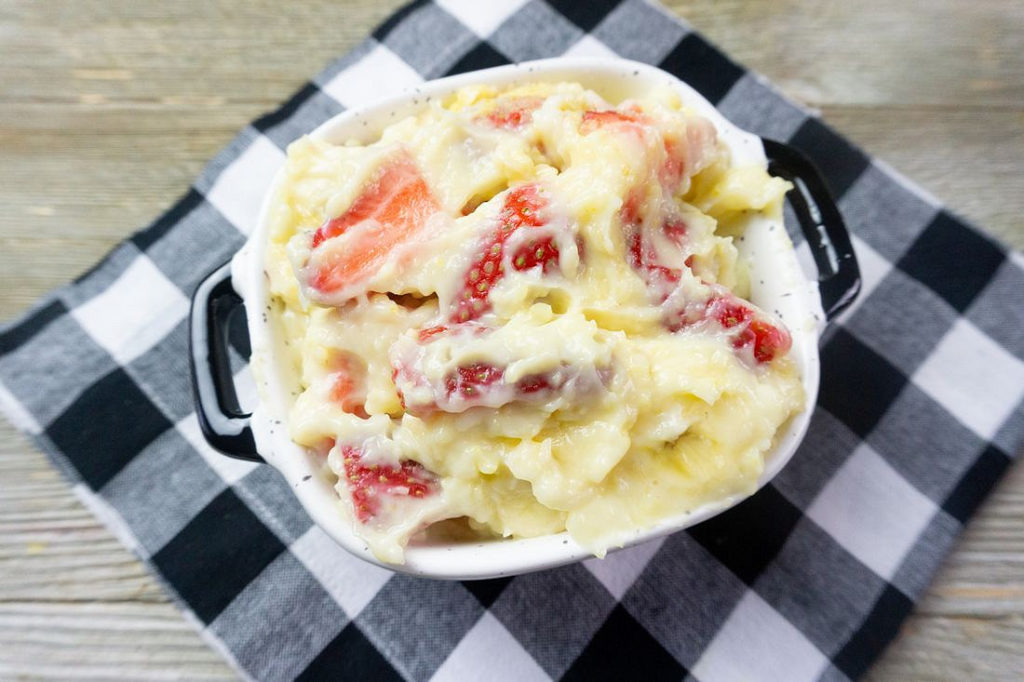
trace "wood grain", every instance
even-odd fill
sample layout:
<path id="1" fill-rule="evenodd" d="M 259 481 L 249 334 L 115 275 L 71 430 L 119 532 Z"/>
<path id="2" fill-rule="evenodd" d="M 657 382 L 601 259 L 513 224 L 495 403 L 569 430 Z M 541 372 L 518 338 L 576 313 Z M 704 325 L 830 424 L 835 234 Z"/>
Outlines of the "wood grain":
<path id="1" fill-rule="evenodd" d="M 210 2 L 140 3 L 133 0 L 10 0 L 0 5 L 0 202 L 0 319 L 10 319 L 44 293 L 84 270 L 127 234 L 145 225 L 181 194 L 206 161 L 251 119 L 279 103 L 330 59 L 348 50 L 400 3 L 396 0 Z M 830 123 L 951 206 L 1017 248 L 1024 247 L 1024 49 L 1024 4 L 1013 0 L 931 0 L 799 1 L 686 0 L 667 3 L 737 59 L 767 75 L 788 94 L 822 111 Z M 58 472 L 8 423 L 0 421 L 0 679 L 231 679 L 235 675 L 186 623 L 149 573 L 79 504 Z M 972 523 L 896 642 L 870 673 L 871 680 L 1024 678 L 1024 469 L 1014 468 Z"/>

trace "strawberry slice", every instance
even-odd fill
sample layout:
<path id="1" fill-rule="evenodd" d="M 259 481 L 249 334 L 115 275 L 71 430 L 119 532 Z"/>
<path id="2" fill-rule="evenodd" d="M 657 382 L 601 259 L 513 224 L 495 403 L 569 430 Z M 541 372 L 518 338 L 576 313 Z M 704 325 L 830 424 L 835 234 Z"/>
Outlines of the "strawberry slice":
<path id="1" fill-rule="evenodd" d="M 684 181 L 702 170 L 715 156 L 718 142 L 717 131 L 709 121 L 701 117 L 694 117 L 688 121 L 685 131 L 682 135 L 669 134 L 665 136 L 663 142 L 665 158 L 658 170 L 659 181 L 668 194 L 674 194 L 681 189 Z"/>
<path id="2" fill-rule="evenodd" d="M 640 273 L 648 287 L 655 293 L 659 303 L 663 302 L 669 295 L 674 287 L 680 282 L 682 273 L 680 269 L 668 267 L 660 264 L 653 246 L 644 240 L 642 231 L 637 230 L 628 234 L 627 241 L 629 260 L 632 267 Z"/>
<path id="3" fill-rule="evenodd" d="M 489 114 L 483 117 L 482 120 L 497 128 L 509 130 L 517 130 L 532 122 L 532 114 L 544 101 L 538 97 L 513 97 L 501 99 L 494 110 Z"/>
<path id="4" fill-rule="evenodd" d="M 665 139 L 664 146 L 666 158 L 659 170 L 659 182 L 671 191 L 679 185 L 686 171 L 685 150 L 680 142 L 674 139 Z"/>
<path id="5" fill-rule="evenodd" d="M 699 170 L 706 161 L 715 148 L 717 137 L 714 127 L 705 119 L 697 117 L 688 123 L 685 133 L 681 138 L 664 134 L 660 129 L 656 129 L 666 156 L 657 169 L 657 175 L 660 183 L 669 194 L 675 194 L 683 180 Z M 626 110 L 584 111 L 579 131 L 585 135 L 604 128 L 617 128 L 639 137 L 643 134 L 643 126 L 654 126 L 654 122 L 639 111 Z"/>
<path id="6" fill-rule="evenodd" d="M 472 322 L 448 327 L 433 327 L 422 330 L 416 340 L 410 336 L 402 337 L 391 349 L 392 378 L 404 411 L 418 417 L 427 417 L 437 412 L 458 413 L 477 407 L 496 409 L 512 403 L 542 402 L 555 398 L 575 399 L 596 394 L 606 389 L 611 374 L 607 369 L 563 361 L 552 369 L 519 377 L 514 381 L 507 378 L 507 365 L 478 361 L 452 367 L 441 377 L 429 377 L 424 369 L 447 357 L 443 347 L 439 350 L 432 345 L 449 333 L 464 338 L 484 335 L 494 331 L 481 324 Z"/>
<path id="7" fill-rule="evenodd" d="M 755 312 L 732 295 L 722 295 L 711 298 L 708 302 L 706 308 L 708 315 L 717 321 L 722 327 L 729 329 L 750 321 Z"/>
<path id="8" fill-rule="evenodd" d="M 519 392 L 525 395 L 530 395 L 545 391 L 553 390 L 557 387 L 552 385 L 550 377 L 543 375 L 534 375 L 525 377 L 519 381 L 516 385 Z"/>
<path id="9" fill-rule="evenodd" d="M 544 400 L 554 391 L 560 390 L 571 381 L 577 380 L 577 373 L 568 368 L 550 373 L 525 376 L 513 384 L 504 380 L 504 368 L 481 362 L 459 367 L 444 378 L 440 385 L 431 384 L 417 370 L 407 366 L 394 367 L 393 376 L 404 410 L 415 416 L 424 417 L 439 411 L 457 413 L 473 407 L 483 406 L 493 409 L 515 402 Z M 434 398 L 428 402 L 410 403 L 404 394 L 403 386 L 429 385 Z"/>
<path id="10" fill-rule="evenodd" d="M 426 416 L 438 411 L 461 412 L 476 405 L 494 408 L 513 402 L 547 397 L 546 391 L 559 390 L 580 373 L 567 366 L 553 372 L 526 376 L 511 384 L 505 380 L 505 367 L 486 362 L 475 362 L 455 368 L 440 380 L 431 380 L 421 371 L 426 347 L 448 334 L 479 336 L 487 334 L 489 329 L 471 321 L 467 324 L 429 327 L 419 331 L 417 345 L 406 347 L 406 353 L 392 357 L 392 378 L 404 410 L 416 416 Z"/>
<path id="11" fill-rule="evenodd" d="M 757 310 L 727 291 L 716 291 L 705 304 L 702 312 L 691 306 L 667 317 L 667 325 L 672 332 L 700 324 L 715 323 L 728 332 L 734 349 L 741 351 L 749 348 L 756 363 L 765 364 L 786 353 L 792 345 L 792 340 L 788 331 L 767 321 Z"/>
<path id="12" fill-rule="evenodd" d="M 504 370 L 493 365 L 485 363 L 474 363 L 468 366 L 458 368 L 456 372 L 445 378 L 445 385 L 446 397 L 450 399 L 456 396 L 470 400 L 489 388 L 503 382 Z M 533 375 L 521 378 L 514 386 L 516 394 L 529 395 L 556 388 L 552 384 L 553 378 L 545 375 Z"/>
<path id="13" fill-rule="evenodd" d="M 611 110 L 600 111 L 588 110 L 583 113 L 580 129 L 581 133 L 585 134 L 589 134 L 599 129 L 610 126 L 626 124 L 631 126 L 643 121 L 642 117 L 636 113 Z"/>
<path id="14" fill-rule="evenodd" d="M 358 416 L 364 419 L 370 417 L 365 410 L 364 391 L 365 371 L 360 367 L 348 356 L 342 355 L 334 362 L 335 370 L 328 398 L 333 402 L 339 404 L 344 412 Z"/>
<path id="15" fill-rule="evenodd" d="M 762 319 L 755 319 L 733 339 L 734 348 L 741 349 L 753 345 L 753 357 L 760 364 L 768 363 L 788 351 L 792 344 L 791 335 L 784 329 L 773 325 Z"/>
<path id="16" fill-rule="evenodd" d="M 475 363 L 468 366 L 459 367 L 454 374 L 445 377 L 445 389 L 449 398 L 455 395 L 468 399 L 472 398 L 481 390 L 502 380 L 504 371 L 492 365 L 484 363 Z"/>
<path id="17" fill-rule="evenodd" d="M 761 317 L 757 310 L 721 287 L 714 286 L 710 297 L 706 302 L 699 300 L 663 306 L 662 324 L 671 332 L 712 322 L 729 332 L 733 348 L 740 351 L 751 347 L 754 360 L 759 364 L 764 364 L 787 352 L 792 342 L 788 331 L 772 324 Z M 682 270 L 664 265 L 659 260 L 657 251 L 643 229 L 638 196 L 632 193 L 624 203 L 620 213 L 625 233 L 628 260 L 633 269 L 642 277 L 652 297 L 660 304 L 664 304 L 681 279 Z M 686 234 L 686 225 L 681 221 L 670 218 L 661 225 L 666 237 L 679 247 L 683 244 Z M 688 268 L 692 265 L 692 254 L 683 262 Z"/>
<path id="18" fill-rule="evenodd" d="M 449 329 L 443 325 L 438 325 L 421 329 L 418 335 L 419 340 L 421 343 L 425 343 L 433 337 L 446 332 Z"/>
<path id="19" fill-rule="evenodd" d="M 398 467 L 363 463 L 363 451 L 353 446 L 345 445 L 342 449 L 344 470 L 347 486 L 350 492 L 357 519 L 362 523 L 366 523 L 374 519 L 381 511 L 382 504 L 386 498 L 424 498 L 438 492 L 440 488 L 436 477 L 419 463 L 411 460 L 403 460 Z"/>
<path id="20" fill-rule="evenodd" d="M 507 193 L 503 206 L 498 215 L 498 227 L 486 240 L 464 276 L 462 288 L 450 318 L 452 322 L 461 323 L 477 319 L 490 308 L 489 299 L 490 290 L 504 275 L 503 260 L 507 241 L 518 229 L 539 227 L 547 223 L 543 213 L 549 204 L 536 184 L 527 184 L 514 188 Z M 524 271 L 540 266 L 546 273 L 558 263 L 559 251 L 549 236 L 526 242 L 512 254 L 511 265 L 515 270 Z"/>
<path id="21" fill-rule="evenodd" d="M 312 238 L 315 265 L 309 277 L 309 286 L 319 292 L 329 294 L 358 283 L 376 272 L 396 246 L 413 238 L 428 224 L 428 219 L 441 209 L 410 154 L 401 150 L 385 162 L 347 211 L 321 225 Z M 317 259 L 317 252 L 333 239 L 347 233 L 351 228 L 362 224 L 370 227 L 360 234 L 358 242 L 346 244 L 345 248 L 333 250 Z"/>
<path id="22" fill-rule="evenodd" d="M 664 302 L 682 278 L 682 269 L 667 266 L 660 262 L 659 255 L 650 237 L 643 228 L 639 195 L 634 191 L 627 198 L 622 207 L 620 215 L 625 233 L 628 260 L 633 269 L 637 271 L 658 303 Z M 677 246 L 682 247 L 686 234 L 686 224 L 680 220 L 669 218 L 662 224 L 662 229 L 669 240 Z M 688 268 L 692 262 L 692 256 L 688 256 L 684 263 Z"/>

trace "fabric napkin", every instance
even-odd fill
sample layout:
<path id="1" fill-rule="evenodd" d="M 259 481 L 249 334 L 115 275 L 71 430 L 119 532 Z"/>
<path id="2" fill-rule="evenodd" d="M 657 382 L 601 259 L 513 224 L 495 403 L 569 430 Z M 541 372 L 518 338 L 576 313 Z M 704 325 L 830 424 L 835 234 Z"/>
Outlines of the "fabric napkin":
<path id="1" fill-rule="evenodd" d="M 259 679 L 598 679 L 799 680 L 856 678 L 863 673 L 895 634 L 965 523 L 1009 464 L 1024 440 L 1024 261 L 954 216 L 724 55 L 658 6 L 637 0 L 583 2 L 526 0 L 414 2 L 394 15 L 353 52 L 332 64 L 276 111 L 256 120 L 211 162 L 189 191 L 164 216 L 117 247 L 96 268 L 46 298 L 0 334 L 0 400 L 10 420 L 29 433 L 71 480 L 77 493 L 159 577 L 206 639 L 246 676 Z M 770 486 L 725 514 L 674 536 L 572 566 L 508 579 L 461 583 L 409 578 L 363 563 L 337 547 L 309 520 L 273 468 L 230 460 L 211 451 L 199 433 L 188 382 L 186 327 L 189 296 L 200 279 L 235 252 L 254 223 L 261 198 L 290 141 L 341 110 L 445 74 L 560 54 L 618 55 L 659 65 L 697 88 L 739 126 L 790 143 L 814 157 L 832 186 L 853 235 L 865 283 L 860 300 L 823 338 L 821 395 L 807 438 L 791 463 Z"/>

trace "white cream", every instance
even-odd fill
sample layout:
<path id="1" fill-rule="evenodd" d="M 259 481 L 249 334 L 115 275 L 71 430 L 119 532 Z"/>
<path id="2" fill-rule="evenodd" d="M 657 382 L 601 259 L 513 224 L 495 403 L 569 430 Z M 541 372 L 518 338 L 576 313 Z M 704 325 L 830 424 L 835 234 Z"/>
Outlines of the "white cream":
<path id="1" fill-rule="evenodd" d="M 737 215 L 747 210 L 779 217 L 786 185 L 755 166 L 734 167 L 709 124 L 663 94 L 613 104 L 575 84 L 534 84 L 506 91 L 472 87 L 388 128 L 379 143 L 339 147 L 303 139 L 290 147 L 285 179 L 275 200 L 266 266 L 303 388 L 290 414 L 289 429 L 295 442 L 327 455 L 325 463 L 338 477 L 338 492 L 357 532 L 383 561 L 401 561 L 402 548 L 413 534 L 436 520 L 463 516 L 477 533 L 527 537 L 568 529 L 576 540 L 599 555 L 634 531 L 717 498 L 753 490 L 776 432 L 804 403 L 797 367 L 782 350 L 771 360 L 757 359 L 754 330 L 781 324 L 742 300 L 747 281 L 733 243 Z M 347 211 L 390 149 L 408 151 L 440 209 L 415 237 L 396 246 L 371 273 L 326 296 L 308 290 L 308 277 L 332 252 L 363 248 L 363 236 L 381 228 L 372 217 L 314 248 L 310 237 L 325 222 Z M 537 186 L 543 199 L 543 225 L 518 227 L 502 243 L 502 277 L 490 284 L 468 323 L 453 316 L 470 275 L 524 186 Z M 372 519 L 358 521 L 342 453 L 359 451 L 359 465 L 375 472 L 412 466 L 436 487 L 421 498 L 384 494 Z M 540 103 L 520 128 L 497 128 L 487 116 L 525 97 Z M 554 262 L 519 271 L 514 256 L 548 238 L 557 252 Z M 338 400 L 339 357 L 356 364 L 356 386 L 346 388 L 346 406 Z M 721 315 L 711 299 L 726 294 L 742 312 Z M 630 230 L 643 234 L 642 262 L 636 261 Z M 663 227 L 670 220 L 686 225 L 679 235 Z M 630 210 L 638 214 L 633 228 L 623 222 Z"/>

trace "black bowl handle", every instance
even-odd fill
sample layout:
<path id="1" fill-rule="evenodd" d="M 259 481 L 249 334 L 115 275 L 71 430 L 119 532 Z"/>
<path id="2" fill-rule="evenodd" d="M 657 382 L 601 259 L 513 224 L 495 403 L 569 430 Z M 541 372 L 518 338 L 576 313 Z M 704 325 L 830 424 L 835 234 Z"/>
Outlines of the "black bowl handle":
<path id="1" fill-rule="evenodd" d="M 230 316 L 244 302 L 232 288 L 229 262 L 206 277 L 199 285 L 192 299 L 190 322 L 190 352 L 192 383 L 198 420 L 204 437 L 211 446 L 227 455 L 248 461 L 263 462 L 262 458 L 257 454 L 249 414 L 241 412 L 234 386 L 228 352 L 228 323 Z"/>
<path id="2" fill-rule="evenodd" d="M 840 212 L 823 177 L 813 162 L 795 148 L 773 140 L 762 138 L 770 174 L 789 180 L 794 186 L 788 195 L 819 272 L 819 291 L 826 320 L 831 321 L 855 300 L 861 288 L 860 272 L 847 229 Z"/>

